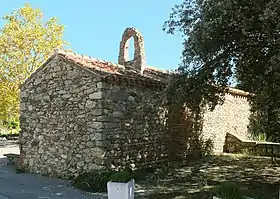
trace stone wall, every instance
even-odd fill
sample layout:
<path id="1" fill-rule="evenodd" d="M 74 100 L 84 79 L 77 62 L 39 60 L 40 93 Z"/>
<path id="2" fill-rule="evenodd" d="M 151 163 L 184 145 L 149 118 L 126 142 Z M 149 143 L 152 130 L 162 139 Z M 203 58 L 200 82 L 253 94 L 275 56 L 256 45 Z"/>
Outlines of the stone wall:
<path id="1" fill-rule="evenodd" d="M 261 141 L 245 140 L 238 137 L 229 133 L 227 133 L 225 141 L 224 150 L 225 152 L 230 153 L 239 153 L 248 154 L 256 156 L 270 156 L 279 157 L 279 153 L 280 149 L 280 145 L 279 143 L 275 143 L 263 141 Z"/>
<path id="2" fill-rule="evenodd" d="M 21 88 L 20 116 L 21 128 L 21 159 L 23 166 L 31 172 L 46 175 L 66 177 L 79 174 L 84 171 L 113 167 L 119 167 L 134 164 L 138 167 L 153 165 L 167 160 L 168 152 L 168 136 L 165 126 L 166 112 L 160 92 L 154 88 L 143 88 L 139 85 L 129 86 L 114 82 L 110 83 L 103 80 L 91 72 L 65 60 L 60 57 L 56 57 L 51 61 L 39 69 Z"/>
<path id="3" fill-rule="evenodd" d="M 167 161 L 168 155 L 168 133 L 166 127 L 167 110 L 162 99 L 162 93 L 154 88 L 144 88 L 140 85 L 126 86 L 123 84 L 114 84 L 106 83 L 103 90 L 106 110 L 109 123 L 108 123 L 106 128 L 103 133 L 106 134 L 107 141 L 111 143 L 107 149 L 111 165 L 118 167 L 133 164 L 137 167 L 144 167 L 153 166 L 161 162 Z"/>
<path id="4" fill-rule="evenodd" d="M 67 176 L 81 172 L 85 170 L 98 169 L 103 167 L 105 151 L 103 145 L 104 136 L 99 130 L 103 120 L 103 116 L 104 112 L 102 108 L 103 104 L 101 89 L 102 85 L 99 78 L 95 77 L 87 71 L 65 61 L 58 57 L 56 57 L 49 63 L 39 69 L 34 75 L 21 89 L 20 115 L 21 131 L 20 146 L 22 165 L 33 173 L 46 174 L 56 176 Z"/>
<path id="5" fill-rule="evenodd" d="M 174 106 L 166 105 L 162 88 L 151 85 L 143 87 L 139 84 L 127 84 L 121 81 L 109 81 L 94 74 L 90 71 L 66 60 L 62 57 L 56 56 L 34 73 L 30 79 L 21 87 L 20 118 L 21 126 L 21 159 L 23 166 L 32 172 L 41 174 L 66 177 L 79 174 L 84 171 L 109 167 L 121 167 L 132 164 L 138 167 L 145 167 L 168 161 L 168 157 L 176 157 L 178 150 L 183 152 L 186 148 L 186 143 L 192 134 L 186 127 L 187 118 L 183 111 Z M 217 106 L 213 112 L 207 112 L 204 118 L 203 137 L 211 139 L 214 143 L 214 151 L 222 152 L 226 134 L 229 132 L 245 139 L 247 138 L 246 127 L 248 123 L 249 107 L 246 98 L 227 93 L 225 103 L 221 106 Z"/>
<path id="6" fill-rule="evenodd" d="M 214 145 L 214 152 L 223 152 L 223 148 L 225 141 L 226 133 L 230 133 L 239 137 L 243 139 L 248 139 L 249 137 L 247 130 L 247 126 L 249 123 L 250 107 L 246 97 L 243 97 L 239 95 L 227 94 L 225 96 L 225 101 L 223 105 L 218 105 L 213 112 L 207 111 L 204 116 L 203 134 L 206 139 L 209 138 L 213 141 Z"/>

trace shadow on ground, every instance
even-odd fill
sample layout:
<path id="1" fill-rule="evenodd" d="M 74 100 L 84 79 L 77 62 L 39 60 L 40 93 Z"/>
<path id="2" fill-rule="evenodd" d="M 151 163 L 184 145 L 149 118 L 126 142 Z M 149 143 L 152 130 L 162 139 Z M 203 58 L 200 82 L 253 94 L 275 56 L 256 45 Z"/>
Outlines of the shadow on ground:
<path id="1" fill-rule="evenodd" d="M 235 155 L 221 155 L 208 157 L 202 161 L 186 165 L 169 166 L 163 167 L 148 175 L 145 179 L 139 180 L 136 187 L 138 191 L 145 190 L 142 194 L 144 198 L 149 199 L 207 199 L 212 198 L 213 194 L 212 188 L 224 182 L 236 182 L 247 194 L 247 196 L 253 197 L 259 199 L 274 199 L 278 198 L 278 191 L 280 187 L 280 167 L 276 165 L 271 165 L 271 159 L 264 157 L 258 157 Z"/>

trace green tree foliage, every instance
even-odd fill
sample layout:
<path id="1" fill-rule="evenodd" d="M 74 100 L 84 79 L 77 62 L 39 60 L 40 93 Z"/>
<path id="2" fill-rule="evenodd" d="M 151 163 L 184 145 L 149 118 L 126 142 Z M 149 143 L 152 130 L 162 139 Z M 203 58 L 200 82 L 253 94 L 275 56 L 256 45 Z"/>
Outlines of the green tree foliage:
<path id="1" fill-rule="evenodd" d="M 65 47 L 66 43 L 62 38 L 64 29 L 64 25 L 59 25 L 56 18 L 52 18 L 46 21 L 43 20 L 43 14 L 41 10 L 32 8 L 30 5 L 26 4 L 21 8 L 16 10 L 9 15 L 2 17 L 5 21 L 4 26 L 0 30 L 0 93 L 1 91 L 0 100 L 0 121 L 3 120 L 18 119 L 19 95 L 19 87 L 24 81 L 27 78 L 53 54 L 55 49 Z"/>
<path id="2" fill-rule="evenodd" d="M 177 5 L 173 8 L 169 20 L 165 22 L 164 29 L 169 34 L 181 33 L 184 37 L 184 47 L 182 55 L 182 63 L 178 70 L 178 74 L 172 84 L 170 95 L 186 101 L 190 100 L 196 103 L 215 105 L 223 100 L 223 94 L 217 89 L 227 87 L 233 78 L 237 81 L 238 87 L 247 91 L 254 93 L 255 95 L 249 99 L 251 106 L 251 113 L 249 130 L 254 134 L 265 133 L 268 140 L 276 141 L 280 141 L 280 16 L 280 1 L 266 0 L 184 0 L 182 4 Z"/>

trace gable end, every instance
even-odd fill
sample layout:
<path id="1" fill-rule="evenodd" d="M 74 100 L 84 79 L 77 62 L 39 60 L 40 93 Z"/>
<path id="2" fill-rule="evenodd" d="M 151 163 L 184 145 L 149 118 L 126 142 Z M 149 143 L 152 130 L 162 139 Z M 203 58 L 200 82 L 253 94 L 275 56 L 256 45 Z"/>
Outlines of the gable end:
<path id="1" fill-rule="evenodd" d="M 51 61 L 56 57 L 56 54 L 53 55 L 41 66 L 26 79 L 20 86 L 20 90 L 24 88 L 36 75 L 46 67 L 47 67 L 48 64 L 52 62 Z"/>

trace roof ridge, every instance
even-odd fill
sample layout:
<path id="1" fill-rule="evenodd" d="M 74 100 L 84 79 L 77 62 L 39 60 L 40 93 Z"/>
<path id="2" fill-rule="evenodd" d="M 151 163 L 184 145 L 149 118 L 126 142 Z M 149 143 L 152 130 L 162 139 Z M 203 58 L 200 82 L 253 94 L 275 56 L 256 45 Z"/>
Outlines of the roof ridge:
<path id="1" fill-rule="evenodd" d="M 71 55 L 70 56 L 80 57 L 82 61 L 91 62 L 97 62 L 105 64 L 110 64 L 112 66 L 117 68 L 118 69 L 124 70 L 125 68 L 125 66 L 109 61 L 102 59 L 101 59 L 94 57 L 88 56 L 86 55 L 73 52 L 74 51 L 60 49 L 56 49 L 55 52 L 55 54 L 65 56 L 63 57 L 70 58 L 67 56 Z"/>
<path id="2" fill-rule="evenodd" d="M 245 97 L 247 97 L 254 94 L 252 94 L 252 93 L 244 91 L 244 90 L 239 89 L 232 87 L 228 87 L 228 91 L 226 91 L 226 93 L 233 94 L 233 95 L 237 95 Z"/>
<path id="3" fill-rule="evenodd" d="M 56 49 L 55 52 L 56 55 L 60 55 L 67 59 L 83 66 L 87 68 L 92 70 L 93 69 L 97 71 L 101 71 L 113 74 L 126 75 L 137 75 L 138 73 L 137 71 L 133 70 L 133 68 L 129 66 L 126 66 L 116 63 L 102 59 L 97 58 L 81 54 L 76 53 L 70 50 L 58 49 Z M 147 66 L 147 65 L 143 67 L 143 71 L 144 72 L 160 74 L 165 75 L 170 75 L 174 74 L 172 71 L 168 70 L 161 69 L 153 66 Z M 242 97 L 247 97 L 254 94 L 232 87 L 228 86 L 226 89 L 226 93 L 233 95 L 236 95 Z M 143 73 L 144 77 L 148 78 L 152 78 L 153 77 L 145 76 L 144 73 Z"/>
<path id="4" fill-rule="evenodd" d="M 152 66 L 146 66 L 145 65 L 144 70 L 146 69 L 156 72 L 161 72 L 167 74 L 172 74 L 172 72 L 168 70 L 164 69 L 162 69 Z"/>

